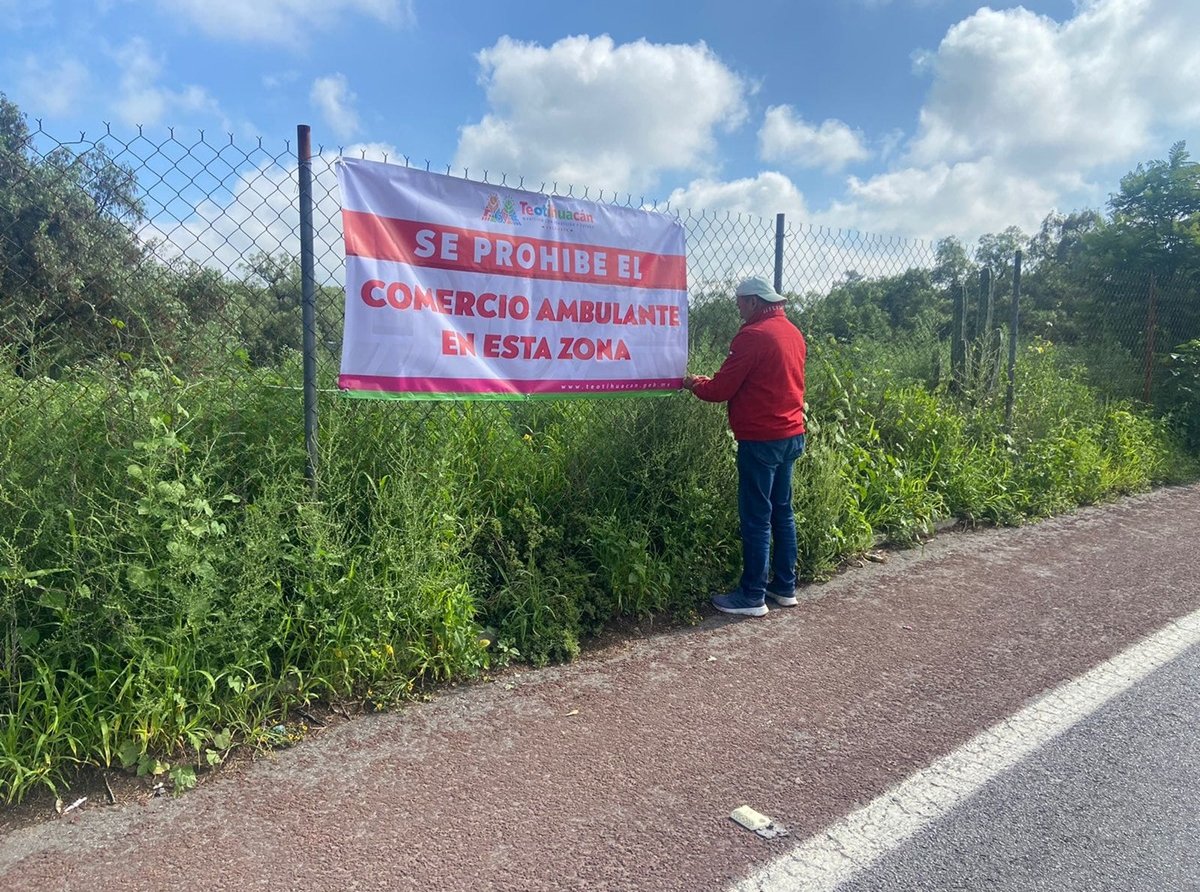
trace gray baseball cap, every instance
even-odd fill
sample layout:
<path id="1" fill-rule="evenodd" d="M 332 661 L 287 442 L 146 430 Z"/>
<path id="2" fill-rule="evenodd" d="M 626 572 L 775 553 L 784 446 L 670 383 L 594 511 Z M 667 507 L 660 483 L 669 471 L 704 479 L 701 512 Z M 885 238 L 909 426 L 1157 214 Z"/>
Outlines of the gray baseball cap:
<path id="1" fill-rule="evenodd" d="M 758 276 L 745 279 L 737 285 L 735 293 L 736 297 L 755 296 L 771 303 L 777 303 L 786 300 L 783 296 L 777 293 L 765 277 Z"/>

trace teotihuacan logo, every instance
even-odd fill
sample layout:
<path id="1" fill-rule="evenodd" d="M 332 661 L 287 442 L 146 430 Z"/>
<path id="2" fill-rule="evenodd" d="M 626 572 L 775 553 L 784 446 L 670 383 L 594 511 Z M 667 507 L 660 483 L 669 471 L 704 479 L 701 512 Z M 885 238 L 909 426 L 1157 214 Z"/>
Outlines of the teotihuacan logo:
<path id="1" fill-rule="evenodd" d="M 489 196 L 481 217 L 485 221 L 515 225 L 521 225 L 516 210 L 511 199 L 506 199 L 502 202 L 499 196 L 494 193 Z"/>

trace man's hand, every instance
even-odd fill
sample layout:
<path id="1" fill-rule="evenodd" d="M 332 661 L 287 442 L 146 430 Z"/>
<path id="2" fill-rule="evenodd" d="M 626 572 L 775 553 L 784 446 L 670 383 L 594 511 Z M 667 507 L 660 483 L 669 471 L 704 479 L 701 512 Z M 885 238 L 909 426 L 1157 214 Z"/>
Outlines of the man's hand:
<path id="1" fill-rule="evenodd" d="M 685 390 L 693 391 L 696 384 L 705 382 L 710 380 L 707 376 L 699 375 L 694 375 L 688 374 L 683 377 L 682 386 Z"/>

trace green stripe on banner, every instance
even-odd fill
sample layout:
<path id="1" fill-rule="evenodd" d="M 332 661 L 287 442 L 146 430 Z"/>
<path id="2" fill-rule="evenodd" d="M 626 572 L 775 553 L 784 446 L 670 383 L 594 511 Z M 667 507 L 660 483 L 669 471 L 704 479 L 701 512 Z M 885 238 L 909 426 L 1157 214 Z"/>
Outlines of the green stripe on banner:
<path id="1" fill-rule="evenodd" d="M 497 401 L 560 400 L 654 398 L 681 393 L 676 389 L 610 393 L 578 393 L 511 394 L 415 393 L 391 393 L 379 391 L 363 391 L 345 390 L 340 392 L 344 397 L 354 399 L 400 401 L 478 401 L 482 400 Z"/>

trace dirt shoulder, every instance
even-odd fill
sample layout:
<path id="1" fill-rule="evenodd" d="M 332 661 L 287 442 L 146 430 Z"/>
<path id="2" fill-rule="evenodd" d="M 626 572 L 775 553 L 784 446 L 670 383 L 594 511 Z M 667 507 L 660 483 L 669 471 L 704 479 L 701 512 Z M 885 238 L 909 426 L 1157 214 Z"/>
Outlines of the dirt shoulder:
<path id="1" fill-rule="evenodd" d="M 134 796 L 116 806 L 86 804 L 65 817 L 12 830 L 0 838 L 0 885 L 7 889 L 144 889 L 264 887 L 318 889 L 717 889 L 907 776 L 1044 691 L 1076 675 L 1200 604 L 1200 583 L 1192 561 L 1200 525 L 1200 486 L 1168 489 L 1019 529 L 943 534 L 922 548 L 901 552 L 808 590 L 799 608 L 774 610 L 762 620 L 710 617 L 698 626 L 614 644 L 576 665 L 511 673 L 495 683 L 448 689 L 426 704 L 330 725 L 303 744 L 215 778 L 184 798 Z M 727 815 L 743 803 L 771 815 L 792 831 L 789 838 L 764 840 L 733 825 Z"/>

